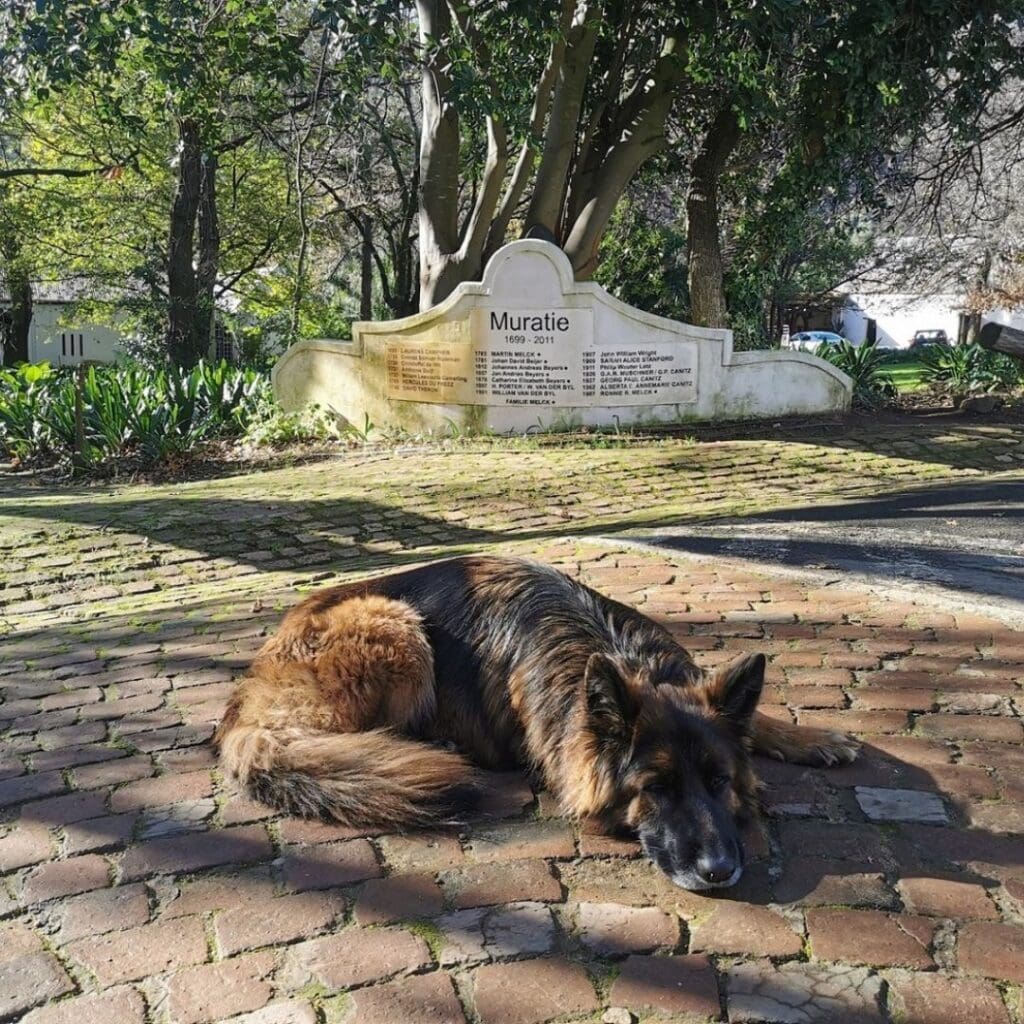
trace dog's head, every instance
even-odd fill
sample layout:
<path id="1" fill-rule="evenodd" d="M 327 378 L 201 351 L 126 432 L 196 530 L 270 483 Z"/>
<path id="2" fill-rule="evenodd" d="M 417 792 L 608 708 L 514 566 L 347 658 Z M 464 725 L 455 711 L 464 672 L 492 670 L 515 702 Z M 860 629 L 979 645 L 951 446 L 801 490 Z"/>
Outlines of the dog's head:
<path id="1" fill-rule="evenodd" d="M 608 827 L 629 829 L 636 834 L 647 856 L 681 888 L 699 890 L 730 886 L 737 882 L 745 866 L 740 827 L 756 808 L 757 784 L 749 762 L 749 729 L 764 681 L 765 661 L 763 655 L 745 657 L 712 674 L 697 676 L 692 664 L 634 671 L 611 655 L 594 654 L 588 662 L 585 677 L 587 726 L 595 755 L 596 792 L 602 794 L 600 815 Z"/>

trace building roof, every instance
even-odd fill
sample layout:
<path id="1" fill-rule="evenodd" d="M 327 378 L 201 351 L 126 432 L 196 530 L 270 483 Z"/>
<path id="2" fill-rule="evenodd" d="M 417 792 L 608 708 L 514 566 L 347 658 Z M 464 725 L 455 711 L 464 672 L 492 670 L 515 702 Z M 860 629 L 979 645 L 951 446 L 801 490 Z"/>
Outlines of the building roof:
<path id="1" fill-rule="evenodd" d="M 96 279 L 87 277 L 78 277 L 59 280 L 32 280 L 33 304 L 67 304 L 87 300 L 115 301 L 124 295 L 127 290 L 114 290 L 108 285 Z M 11 303 L 11 297 L 7 282 L 0 276 L 0 303 Z"/>

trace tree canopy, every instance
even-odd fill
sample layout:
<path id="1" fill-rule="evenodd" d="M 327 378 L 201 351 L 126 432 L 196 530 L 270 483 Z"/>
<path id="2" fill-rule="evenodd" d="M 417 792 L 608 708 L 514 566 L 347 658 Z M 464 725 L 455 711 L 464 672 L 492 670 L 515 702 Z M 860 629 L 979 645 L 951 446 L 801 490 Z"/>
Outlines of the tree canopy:
<path id="1" fill-rule="evenodd" d="M 611 243 L 628 234 L 628 209 L 649 211 L 636 190 L 661 193 L 644 247 L 665 244 L 664 268 L 675 314 L 715 327 L 757 316 L 784 292 L 820 287 L 832 270 L 862 257 L 863 225 L 914 187 L 910 154 L 939 137 L 948 153 L 964 154 L 1021 123 L 1021 0 L 863 0 L 839 6 L 822 0 L 721 0 L 679 6 L 631 0 L 371 0 L 365 4 L 250 0 L 43 0 L 6 11 L 0 53 L 4 119 L 0 137 L 0 266 L 17 309 L 31 311 L 31 281 L 80 274 L 107 281 L 146 311 L 165 357 L 189 366 L 207 350 L 214 310 L 226 302 L 266 313 L 285 341 L 319 330 L 337 331 L 349 315 L 399 315 L 440 302 L 459 282 L 478 278 L 489 255 L 508 239 L 540 227 L 565 249 L 579 278 L 593 277 L 603 259 L 617 265 Z"/>

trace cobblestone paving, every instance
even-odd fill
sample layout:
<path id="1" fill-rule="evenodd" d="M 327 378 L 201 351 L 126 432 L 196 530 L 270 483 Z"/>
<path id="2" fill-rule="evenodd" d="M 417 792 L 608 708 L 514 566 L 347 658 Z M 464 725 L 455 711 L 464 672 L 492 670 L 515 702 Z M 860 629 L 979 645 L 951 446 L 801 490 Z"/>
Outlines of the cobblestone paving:
<path id="1" fill-rule="evenodd" d="M 1006 1024 L 1024 1019 L 1024 637 L 993 619 L 755 572 L 732 563 L 680 560 L 588 539 L 626 526 L 692 521 L 750 510 L 895 493 L 941 480 L 1019 475 L 1024 459 L 1020 437 L 994 427 L 937 435 L 924 430 L 896 440 L 866 435 L 821 447 L 798 440 L 573 448 L 371 453 L 257 475 L 180 486 L 44 491 L 17 480 L 0 483 L 0 994 L 0 1019 L 42 1024 L 394 1022 L 699 1021 Z M 556 564 L 666 623 L 705 665 L 757 648 L 771 656 L 767 711 L 856 732 L 866 744 L 859 762 L 831 773 L 764 762 L 765 826 L 750 833 L 751 864 L 737 889 L 715 899 L 679 891 L 641 858 L 635 845 L 579 832 L 520 776 L 494 776 L 482 813 L 464 826 L 427 834 L 372 834 L 275 816 L 231 791 L 206 744 L 236 676 L 301 589 L 454 551 L 483 548 L 528 553 Z"/>

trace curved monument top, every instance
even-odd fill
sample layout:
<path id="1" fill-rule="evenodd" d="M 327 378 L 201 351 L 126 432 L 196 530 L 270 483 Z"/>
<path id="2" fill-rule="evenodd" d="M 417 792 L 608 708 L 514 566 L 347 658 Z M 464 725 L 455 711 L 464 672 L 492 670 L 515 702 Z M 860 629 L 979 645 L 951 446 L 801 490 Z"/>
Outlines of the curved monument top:
<path id="1" fill-rule="evenodd" d="M 542 240 L 524 239 L 506 244 L 492 255 L 486 266 L 479 286 L 482 292 L 497 298 L 530 296 L 530 301 L 540 304 L 555 303 L 565 294 L 581 292 L 575 280 L 571 263 L 564 251 L 554 244 Z"/>
<path id="2" fill-rule="evenodd" d="M 508 243 L 494 253 L 486 264 L 481 281 L 460 282 L 447 298 L 427 310 L 399 319 L 384 321 L 358 321 L 353 324 L 353 333 L 358 345 L 362 338 L 369 335 L 417 330 L 444 318 L 467 305 L 504 306 L 510 308 L 534 308 L 570 306 L 582 309 L 602 307 L 642 328 L 647 327 L 692 339 L 720 342 L 727 357 L 732 350 L 732 331 L 725 329 L 700 327 L 676 321 L 627 305 L 593 281 L 576 282 L 570 260 L 557 245 L 538 239 L 523 239 Z"/>

